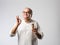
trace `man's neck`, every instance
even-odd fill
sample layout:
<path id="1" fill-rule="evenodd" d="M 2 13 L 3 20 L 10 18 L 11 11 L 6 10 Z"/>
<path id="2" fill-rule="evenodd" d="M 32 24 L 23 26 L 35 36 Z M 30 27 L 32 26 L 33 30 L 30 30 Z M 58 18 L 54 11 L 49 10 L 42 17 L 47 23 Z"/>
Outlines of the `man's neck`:
<path id="1" fill-rule="evenodd" d="M 29 21 L 30 23 L 32 19 L 25 19 L 25 22 L 29 23 Z"/>

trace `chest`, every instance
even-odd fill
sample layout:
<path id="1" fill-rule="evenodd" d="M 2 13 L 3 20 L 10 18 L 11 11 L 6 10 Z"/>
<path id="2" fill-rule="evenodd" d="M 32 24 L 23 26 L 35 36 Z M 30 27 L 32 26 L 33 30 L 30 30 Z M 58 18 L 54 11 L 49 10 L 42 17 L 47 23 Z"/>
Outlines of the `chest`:
<path id="1" fill-rule="evenodd" d="M 32 24 L 31 23 L 29 24 L 22 23 L 18 28 L 19 33 L 31 33 L 32 29 Z"/>

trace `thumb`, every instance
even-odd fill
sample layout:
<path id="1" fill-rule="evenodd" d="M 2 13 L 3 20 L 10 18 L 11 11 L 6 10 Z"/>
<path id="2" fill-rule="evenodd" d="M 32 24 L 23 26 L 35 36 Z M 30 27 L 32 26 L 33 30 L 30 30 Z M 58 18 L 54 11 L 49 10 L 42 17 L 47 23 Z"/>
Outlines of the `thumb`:
<path id="1" fill-rule="evenodd" d="M 34 29 L 34 24 L 32 24 L 32 29 Z"/>
<path id="2" fill-rule="evenodd" d="M 16 16 L 16 19 L 19 20 L 19 16 Z"/>

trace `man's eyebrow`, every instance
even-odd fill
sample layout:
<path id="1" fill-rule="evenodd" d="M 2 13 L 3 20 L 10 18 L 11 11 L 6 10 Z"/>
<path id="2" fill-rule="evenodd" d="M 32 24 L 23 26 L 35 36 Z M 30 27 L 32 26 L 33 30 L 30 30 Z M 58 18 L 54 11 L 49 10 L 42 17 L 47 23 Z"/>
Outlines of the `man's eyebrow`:
<path id="1" fill-rule="evenodd" d="M 25 12 L 29 12 L 30 14 L 30 11 L 22 11 Z"/>

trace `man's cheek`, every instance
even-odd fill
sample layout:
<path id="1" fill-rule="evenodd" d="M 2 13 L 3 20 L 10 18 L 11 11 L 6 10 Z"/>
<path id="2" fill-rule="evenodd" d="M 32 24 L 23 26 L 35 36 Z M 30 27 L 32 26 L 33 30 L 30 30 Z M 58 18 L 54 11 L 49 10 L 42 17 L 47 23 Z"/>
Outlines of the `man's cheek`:
<path id="1" fill-rule="evenodd" d="M 29 17 L 25 15 L 22 17 L 26 18 Z"/>

